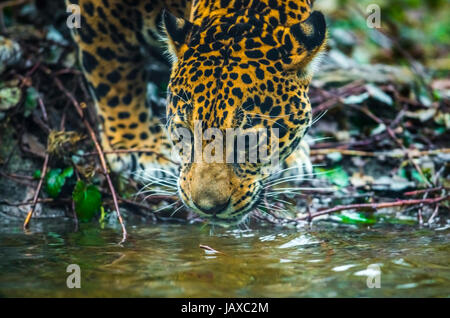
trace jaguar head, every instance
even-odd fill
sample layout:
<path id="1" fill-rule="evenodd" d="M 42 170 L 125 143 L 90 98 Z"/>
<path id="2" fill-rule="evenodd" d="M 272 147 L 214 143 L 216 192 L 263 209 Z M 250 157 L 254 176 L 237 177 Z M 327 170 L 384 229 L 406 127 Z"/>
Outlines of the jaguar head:
<path id="1" fill-rule="evenodd" d="M 221 15 L 210 15 L 190 22 L 166 12 L 162 15 L 168 38 L 168 46 L 173 58 L 173 66 L 170 79 L 167 112 L 169 134 L 182 161 L 178 183 L 179 194 L 186 206 L 213 223 L 224 224 L 241 223 L 260 200 L 264 187 L 264 181 L 274 169 L 274 162 L 281 162 L 293 152 L 307 131 L 311 121 L 311 108 L 307 93 L 311 75 L 308 69 L 315 57 L 324 49 L 326 41 L 326 25 L 324 17 L 320 12 L 305 12 L 296 23 L 282 24 L 276 10 L 263 17 L 248 11 L 246 16 L 240 13 Z M 239 144 L 239 138 L 243 136 L 244 142 Z"/>

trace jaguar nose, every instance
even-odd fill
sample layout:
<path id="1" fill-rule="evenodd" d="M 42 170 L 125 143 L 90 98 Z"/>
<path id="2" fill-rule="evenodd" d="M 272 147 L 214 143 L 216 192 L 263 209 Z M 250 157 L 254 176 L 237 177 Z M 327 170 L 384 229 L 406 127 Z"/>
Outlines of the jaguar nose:
<path id="1" fill-rule="evenodd" d="M 227 209 L 230 203 L 232 193 L 230 168 L 226 164 L 212 163 L 193 163 L 191 169 L 192 176 L 189 182 L 190 197 L 195 206 L 201 211 L 211 216 L 216 215 Z"/>
<path id="2" fill-rule="evenodd" d="M 202 206 L 194 202 L 195 206 L 204 213 L 209 215 L 214 216 L 221 213 L 222 211 L 226 210 L 229 205 L 230 201 L 230 199 L 228 199 L 227 202 L 226 202 L 222 204 L 217 204 L 211 207 L 206 206 Z"/>

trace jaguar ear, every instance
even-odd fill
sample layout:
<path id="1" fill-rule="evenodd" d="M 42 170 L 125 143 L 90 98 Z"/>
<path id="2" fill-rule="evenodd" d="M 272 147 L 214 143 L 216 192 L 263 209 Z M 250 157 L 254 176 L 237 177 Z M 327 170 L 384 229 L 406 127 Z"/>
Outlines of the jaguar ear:
<path id="1" fill-rule="evenodd" d="M 193 24 L 185 19 L 176 17 L 166 10 L 163 10 L 163 22 L 166 33 L 168 38 L 168 42 L 169 50 L 173 55 L 177 56 L 180 48 L 184 44 L 185 44 L 191 31 L 193 27 Z"/>
<path id="2" fill-rule="evenodd" d="M 290 33 L 295 40 L 294 51 L 291 56 L 292 61 L 289 64 L 293 67 L 305 67 L 319 52 L 323 50 L 326 44 L 327 30 L 325 18 L 323 14 L 318 11 L 314 11 L 305 21 L 295 24 L 290 27 Z"/>

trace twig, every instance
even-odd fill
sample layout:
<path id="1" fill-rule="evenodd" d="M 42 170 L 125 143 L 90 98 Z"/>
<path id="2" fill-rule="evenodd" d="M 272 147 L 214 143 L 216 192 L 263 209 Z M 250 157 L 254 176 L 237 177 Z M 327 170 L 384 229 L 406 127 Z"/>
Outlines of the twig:
<path id="1" fill-rule="evenodd" d="M 31 218 L 35 209 L 40 192 L 46 173 L 48 167 L 49 155 L 50 154 L 46 153 L 45 156 L 40 179 L 33 198 L 32 206 L 25 220 L 23 225 L 23 229 L 27 229 Z"/>
<path id="2" fill-rule="evenodd" d="M 352 95 L 359 94 L 365 90 L 365 84 L 361 81 L 356 81 L 344 86 L 337 89 L 333 92 L 328 92 L 318 87 L 319 92 L 324 96 L 319 100 L 321 101 L 315 100 L 311 100 L 312 103 L 316 102 L 320 102 L 320 104 L 312 108 L 313 115 L 329 109 L 335 106 L 340 105 L 340 101 L 346 96 Z"/>
<path id="3" fill-rule="evenodd" d="M 427 205 L 432 204 L 436 204 L 440 202 L 445 201 L 450 199 L 450 195 L 446 195 L 448 196 L 431 199 L 404 200 L 401 200 L 394 202 L 374 203 L 360 204 L 340 205 L 333 208 L 322 210 L 311 215 L 311 218 L 316 218 L 316 217 L 329 214 L 346 210 L 359 209 L 371 209 L 375 211 L 378 209 L 394 207 L 408 206 L 422 204 Z M 300 218 L 296 218 L 295 221 L 302 221 L 307 220 L 309 216 L 305 216 Z"/>
<path id="4" fill-rule="evenodd" d="M 449 190 L 449 189 L 442 187 L 435 187 L 437 188 L 432 188 L 420 190 L 417 190 L 404 193 L 405 196 L 413 196 L 422 194 L 427 193 L 436 192 L 446 189 L 444 190 Z"/>
<path id="5" fill-rule="evenodd" d="M 125 242 L 127 238 L 127 233 L 122 216 L 121 215 L 118 203 L 116 192 L 109 174 L 107 165 L 103 151 L 100 145 L 97 140 L 96 134 L 90 124 L 85 117 L 82 108 L 78 102 L 72 94 L 65 88 L 61 82 L 57 77 L 53 77 L 53 79 L 60 90 L 70 99 L 78 114 L 82 120 L 84 125 L 88 131 L 91 138 L 94 144 L 98 154 L 103 172 L 106 179 L 113 198 L 114 206 L 120 223 L 122 228 L 122 239 L 119 244 L 121 244 Z"/>
<path id="6" fill-rule="evenodd" d="M 34 186 L 31 181 L 36 181 L 31 177 L 25 176 L 21 176 L 16 174 L 6 173 L 2 171 L 0 171 L 0 175 L 12 180 L 14 180 L 14 182 L 22 184 L 27 186 L 32 187 Z M 26 181 L 27 179 L 28 181 Z M 29 180 L 30 182 L 28 182 Z"/>
<path id="7" fill-rule="evenodd" d="M 72 201 L 71 203 L 71 207 L 73 215 L 75 226 L 75 233 L 76 231 L 77 233 L 79 224 L 77 214 L 75 208 L 75 204 L 74 200 L 70 200 Z"/>
<path id="8" fill-rule="evenodd" d="M 200 244 L 199 247 L 203 249 L 211 252 L 225 255 L 225 253 L 218 251 L 206 245 L 204 245 Z"/>
<path id="9" fill-rule="evenodd" d="M 32 117 L 33 121 L 44 131 L 46 135 L 50 134 L 51 130 L 47 123 L 43 122 L 41 118 L 34 113 L 33 112 Z"/>
<path id="10" fill-rule="evenodd" d="M 422 226 L 423 224 L 423 218 L 422 211 L 424 204 L 422 203 L 420 203 L 418 210 L 417 216 L 419 225 Z M 428 194 L 430 194 L 427 192 L 425 193 L 424 194 L 422 199 L 424 200 L 428 198 Z"/>
<path id="11" fill-rule="evenodd" d="M 43 198 L 37 200 L 36 203 L 55 204 L 68 203 L 72 201 L 72 199 L 66 198 L 61 198 L 57 200 L 56 200 L 52 198 Z M 5 204 L 11 206 L 18 206 L 16 207 L 22 206 L 29 205 L 33 203 L 33 200 L 30 200 L 22 202 L 11 202 L 7 200 L 0 200 L 0 204 Z"/>
<path id="12" fill-rule="evenodd" d="M 423 172 L 416 162 L 414 161 L 412 156 L 410 153 L 403 144 L 397 137 L 391 127 L 390 127 L 384 123 L 384 121 L 379 118 L 375 115 L 366 107 L 362 107 L 362 108 L 355 106 L 354 107 L 362 112 L 379 124 L 385 126 L 386 130 L 393 141 L 405 152 L 405 156 L 406 156 L 408 160 L 420 175 L 427 185 L 429 187 L 433 186 L 432 185 L 428 180 L 423 173 Z"/>
<path id="13" fill-rule="evenodd" d="M 432 222 L 433 222 L 435 217 L 438 215 L 439 209 L 439 204 L 436 204 L 435 209 L 431 216 L 428 220 L 427 222 L 429 226 Z"/>
<path id="14" fill-rule="evenodd" d="M 41 97 L 39 95 L 38 99 L 38 103 L 40 107 L 45 122 L 48 123 L 48 117 L 47 112 L 45 106 Z"/>
<path id="15" fill-rule="evenodd" d="M 37 202 L 41 189 L 47 171 L 49 159 L 49 153 L 46 151 L 40 179 L 34 195 L 32 206 L 24 222 L 23 227 L 24 230 L 27 229 L 30 221 L 34 212 Z M 39 103 L 45 124 L 48 124 L 48 118 L 46 109 L 44 104 L 41 98 L 39 98 Z M 33 71 L 30 71 L 30 74 L 36 70 L 33 67 Z M 37 65 L 40 63 L 36 64 Z"/>
<path id="16" fill-rule="evenodd" d="M 326 155 L 332 153 L 337 152 L 343 155 L 349 156 L 368 157 L 379 157 L 383 156 L 387 157 L 394 158 L 404 157 L 409 155 L 411 159 L 412 158 L 417 158 L 425 156 L 437 156 L 435 155 L 450 153 L 450 148 L 437 149 L 433 150 L 423 151 L 410 151 L 404 148 L 402 149 L 393 149 L 389 151 L 373 152 L 362 151 L 356 150 L 336 148 L 322 148 L 320 149 L 312 149 L 310 152 L 311 155 Z"/>
<path id="17" fill-rule="evenodd" d="M 345 149 L 357 147 L 366 147 L 371 146 L 371 145 L 384 139 L 387 132 L 382 132 L 382 133 L 372 136 L 364 140 L 355 141 L 351 142 L 338 142 L 318 143 L 314 145 L 311 146 L 311 150 L 321 149 L 328 148 L 334 148 Z"/>
<path id="18" fill-rule="evenodd" d="M 333 148 L 327 148 L 323 149 L 313 149 L 309 152 L 312 156 L 317 155 L 326 155 L 328 154 L 337 152 L 343 155 L 351 156 L 368 157 L 375 157 L 378 155 L 376 154 L 377 153 L 354 150 L 345 149 Z"/>
<path id="19" fill-rule="evenodd" d="M 311 150 L 314 150 L 328 148 L 333 148 L 346 149 L 358 147 L 367 147 L 375 143 L 385 139 L 388 132 L 384 131 L 363 140 L 350 142 L 345 142 L 347 143 L 341 142 L 319 143 L 311 146 Z M 401 121 L 405 114 L 405 110 L 403 108 L 392 122 L 391 121 L 390 127 L 395 128 Z M 372 154 L 367 152 L 366 152 L 368 154 Z"/>

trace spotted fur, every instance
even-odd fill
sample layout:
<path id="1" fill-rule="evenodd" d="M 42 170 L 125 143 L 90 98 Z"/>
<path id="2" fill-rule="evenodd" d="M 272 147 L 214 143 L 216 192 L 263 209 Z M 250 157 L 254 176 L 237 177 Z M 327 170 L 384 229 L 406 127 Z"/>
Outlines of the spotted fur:
<path id="1" fill-rule="evenodd" d="M 134 148 L 147 149 L 169 156 L 171 146 L 168 135 L 173 137 L 177 126 L 193 131 L 195 122 L 201 120 L 204 128 L 216 128 L 223 132 L 228 128 L 240 128 L 246 132 L 256 128 L 278 128 L 281 160 L 291 165 L 301 165 L 308 162 L 306 145 L 299 146 L 311 122 L 311 108 L 307 93 L 311 76 L 308 66 L 324 48 L 326 41 L 326 24 L 322 13 L 312 10 L 312 0 L 183 0 L 149 1 L 127 0 L 70 0 L 82 7 L 82 27 L 73 34 L 79 49 L 80 62 L 95 99 L 102 126 L 103 145 L 108 149 Z M 181 164 L 178 183 L 179 194 L 185 204 L 193 210 L 216 223 L 241 222 L 261 197 L 265 175 L 261 175 L 264 163 L 194 163 Z M 163 31 L 173 63 L 169 86 L 167 111 L 168 133 L 163 128 L 146 101 L 146 49 L 156 44 Z M 144 153 L 108 156 L 110 164 L 114 171 L 145 171 L 149 167 L 170 168 L 170 162 L 163 157 Z"/>

